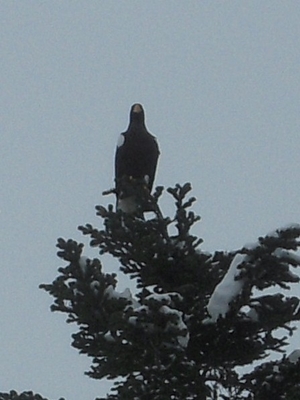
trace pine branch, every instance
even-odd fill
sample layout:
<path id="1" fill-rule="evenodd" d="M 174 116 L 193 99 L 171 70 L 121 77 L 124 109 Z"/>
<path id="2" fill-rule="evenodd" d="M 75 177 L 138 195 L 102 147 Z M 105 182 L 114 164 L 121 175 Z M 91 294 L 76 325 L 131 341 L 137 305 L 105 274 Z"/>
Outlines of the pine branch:
<path id="1" fill-rule="evenodd" d="M 173 217 L 165 217 L 157 205 L 164 188 L 157 188 L 152 197 L 147 191 L 135 189 L 135 196 L 140 196 L 140 204 L 152 210 L 152 217 L 142 218 L 140 213 L 126 214 L 121 211 L 115 212 L 112 205 L 106 207 L 96 206 L 97 214 L 103 222 L 101 230 L 89 224 L 78 227 L 82 234 L 90 236 L 90 246 L 98 248 L 100 255 L 109 254 L 120 261 L 120 271 L 137 280 L 137 291 L 134 297 L 129 290 L 118 291 L 117 274 L 105 274 L 99 259 L 89 259 L 82 255 L 83 245 L 72 240 L 58 239 L 58 255 L 67 265 L 59 268 L 59 275 L 52 284 L 40 285 L 54 297 L 52 310 L 66 313 L 68 322 L 76 323 L 80 329 L 73 336 L 73 347 L 92 358 L 91 369 L 86 373 L 94 379 L 123 377 L 122 381 L 116 382 L 111 394 L 105 398 L 125 400 L 137 398 L 141 400 L 169 398 L 178 399 L 204 399 L 256 400 L 273 393 L 273 383 L 278 377 L 269 370 L 267 358 L 271 352 L 284 353 L 284 348 L 288 342 L 288 335 L 278 335 L 278 328 L 282 327 L 289 336 L 296 330 L 292 323 L 300 319 L 299 297 L 280 294 L 259 293 L 270 287 L 290 289 L 291 285 L 299 282 L 299 277 L 291 271 L 300 266 L 300 259 L 296 252 L 299 246 L 300 226 L 294 225 L 283 228 L 258 239 L 257 243 L 246 246 L 237 251 L 208 253 L 201 250 L 202 239 L 191 233 L 194 225 L 201 218 L 189 210 L 196 199 L 189 197 L 191 187 L 189 183 L 166 190 L 174 198 L 175 210 Z M 284 359 L 277 364 L 282 378 L 281 392 L 293 399 L 294 393 L 291 385 L 298 387 L 300 380 Z M 262 367 L 245 376 L 234 371 L 237 366 L 249 365 L 260 360 Z M 257 382 L 269 376 L 265 371 L 269 371 L 270 390 L 263 392 L 253 383 L 257 376 Z M 215 317 L 210 316 L 212 297 L 215 296 Z M 287 371 L 291 371 L 293 379 L 289 380 Z"/>

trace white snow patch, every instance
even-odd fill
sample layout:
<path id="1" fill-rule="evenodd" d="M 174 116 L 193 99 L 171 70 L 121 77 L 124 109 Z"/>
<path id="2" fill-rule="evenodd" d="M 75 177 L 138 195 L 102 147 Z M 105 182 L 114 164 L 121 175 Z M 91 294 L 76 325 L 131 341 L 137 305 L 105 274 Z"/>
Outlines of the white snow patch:
<path id="1" fill-rule="evenodd" d="M 124 143 L 125 142 L 125 138 L 123 134 L 120 134 L 117 142 L 117 148 L 121 147 Z"/>
<path id="2" fill-rule="evenodd" d="M 104 293 L 110 298 L 117 298 L 115 299 L 123 298 L 129 300 L 131 300 L 131 293 L 129 288 L 127 288 L 122 292 L 117 292 L 112 285 L 111 285 L 106 288 Z"/>
<path id="3" fill-rule="evenodd" d="M 124 212 L 125 213 L 131 214 L 137 211 L 137 207 L 134 195 L 129 197 L 123 198 L 119 198 L 117 202 L 117 210 L 120 210 Z"/>
<path id="4" fill-rule="evenodd" d="M 254 322 L 258 322 L 259 321 L 259 317 L 257 312 L 254 308 L 250 308 L 250 310 L 247 314 L 247 316 L 250 320 Z"/>
<path id="5" fill-rule="evenodd" d="M 187 327 L 183 320 L 183 314 L 180 310 L 173 309 L 168 306 L 165 305 L 160 308 L 160 312 L 167 314 L 176 315 L 177 319 L 176 318 L 176 322 L 168 322 L 166 329 L 168 332 L 168 329 L 172 329 L 172 327 L 174 327 L 179 330 L 179 332 L 177 338 L 178 342 L 181 347 L 186 348 L 188 344 L 189 340 L 189 332 Z"/>
<path id="6" fill-rule="evenodd" d="M 278 231 L 280 231 L 280 229 L 276 229 L 276 230 L 271 231 L 265 236 L 267 237 L 271 237 L 278 238 L 279 236 Z"/>
<path id="7" fill-rule="evenodd" d="M 172 301 L 172 297 L 177 299 L 182 300 L 182 296 L 178 293 L 174 292 L 168 292 L 170 293 L 165 293 L 161 294 L 153 293 L 147 296 L 146 299 L 147 300 L 153 300 L 159 302 L 164 302 L 169 305 L 170 305 Z"/>
<path id="8" fill-rule="evenodd" d="M 104 335 L 104 339 L 108 342 L 115 342 L 115 340 L 113 336 L 112 336 L 110 332 L 108 332 Z"/>
<path id="9" fill-rule="evenodd" d="M 238 267 L 244 262 L 248 260 L 248 256 L 244 254 L 238 254 L 234 257 L 226 274 L 220 283 L 216 287 L 213 292 L 207 306 L 207 310 L 210 316 L 210 317 L 205 319 L 202 323 L 212 323 L 216 322 L 219 317 L 224 317 L 228 311 L 230 302 L 240 293 L 244 285 L 245 279 L 241 279 L 237 280 L 239 273 Z"/>
<path id="10" fill-rule="evenodd" d="M 130 289 L 126 288 L 123 292 L 118 292 L 114 289 L 112 285 L 110 285 L 105 289 L 104 294 L 106 294 L 108 298 L 113 299 L 123 299 L 130 300 L 132 299 L 132 295 L 131 294 Z"/>
<path id="11" fill-rule="evenodd" d="M 128 318 L 128 322 L 132 325 L 136 325 L 137 323 L 137 317 L 136 316 L 132 316 Z"/>
<path id="12" fill-rule="evenodd" d="M 85 256 L 81 256 L 79 259 L 79 265 L 82 272 L 84 274 L 86 273 L 87 263 L 89 259 L 89 258 Z"/>
<path id="13" fill-rule="evenodd" d="M 165 314 L 174 314 L 178 315 L 179 311 L 177 310 L 172 309 L 169 307 L 165 305 L 164 305 L 160 308 L 160 312 L 164 313 Z"/>
<path id="14" fill-rule="evenodd" d="M 273 368 L 273 373 L 274 371 L 277 375 L 280 371 L 279 366 L 278 365 L 274 365 Z M 276 377 L 275 378 L 276 380 Z"/>
<path id="15" fill-rule="evenodd" d="M 95 281 L 97 280 L 93 281 L 90 283 L 90 287 L 96 296 L 98 293 L 100 285 L 99 281 Z"/>
<path id="16" fill-rule="evenodd" d="M 286 250 L 281 248 L 276 248 L 272 254 L 278 258 L 290 259 L 296 262 L 296 263 L 300 264 L 300 256 L 291 251 Z"/>
<path id="17" fill-rule="evenodd" d="M 277 230 L 279 230 L 279 231 L 283 230 L 292 229 L 300 229 L 300 224 L 298 223 L 290 223 L 284 226 Z"/>
<path id="18" fill-rule="evenodd" d="M 296 363 L 300 360 L 300 349 L 296 349 L 298 350 L 295 350 L 291 353 L 290 354 L 288 357 L 288 359 L 290 362 L 295 364 Z"/>
<path id="19" fill-rule="evenodd" d="M 123 299 L 125 299 L 129 301 L 134 309 L 135 309 L 140 306 L 139 302 L 134 299 L 129 288 L 127 288 L 122 292 L 120 292 L 116 291 L 112 285 L 110 285 L 105 289 L 104 294 L 108 296 L 108 298 Z"/>
<path id="20" fill-rule="evenodd" d="M 142 375 L 140 374 L 141 375 L 137 375 L 135 378 L 136 380 L 143 381 L 144 379 Z"/>
<path id="21" fill-rule="evenodd" d="M 274 231 L 269 232 L 267 235 L 267 237 L 273 237 L 277 238 L 279 237 L 279 233 L 280 231 L 284 231 L 290 229 L 300 229 L 300 224 L 296 223 L 291 223 L 277 229 Z"/>
<path id="22" fill-rule="evenodd" d="M 144 305 L 142 305 L 140 306 L 136 308 L 135 307 L 135 312 L 141 313 L 145 312 L 144 313 L 149 311 L 149 310 L 148 306 Z"/>
<path id="23" fill-rule="evenodd" d="M 244 249 L 249 250 L 255 250 L 253 249 L 257 248 L 258 244 L 258 242 L 252 242 L 245 244 L 243 247 Z"/>
<path id="24" fill-rule="evenodd" d="M 77 296 L 83 296 L 83 293 L 79 290 L 76 288 L 74 288 L 73 291 L 74 295 Z"/>

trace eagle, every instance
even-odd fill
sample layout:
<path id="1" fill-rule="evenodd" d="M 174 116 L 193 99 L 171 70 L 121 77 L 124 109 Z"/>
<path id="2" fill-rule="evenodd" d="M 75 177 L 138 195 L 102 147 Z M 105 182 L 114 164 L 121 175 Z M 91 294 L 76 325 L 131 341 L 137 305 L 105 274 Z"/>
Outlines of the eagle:
<path id="1" fill-rule="evenodd" d="M 133 213 L 137 211 L 136 197 L 130 194 L 130 189 L 128 192 L 128 186 L 132 183 L 142 182 L 144 187 L 146 187 L 150 193 L 152 189 L 159 155 L 160 153 L 158 144 L 155 136 L 148 132 L 145 123 L 145 113 L 142 105 L 138 103 L 132 105 L 130 113 L 128 130 L 120 134 L 117 145 L 115 156 L 115 188 L 117 199 L 117 209 L 127 213 Z"/>

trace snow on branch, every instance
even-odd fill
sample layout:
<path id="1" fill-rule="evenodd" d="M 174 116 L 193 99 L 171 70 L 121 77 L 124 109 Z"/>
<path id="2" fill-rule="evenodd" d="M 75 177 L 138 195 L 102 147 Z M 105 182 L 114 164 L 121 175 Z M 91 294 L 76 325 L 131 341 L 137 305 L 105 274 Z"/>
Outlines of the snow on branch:
<path id="1" fill-rule="evenodd" d="M 298 363 L 300 360 L 300 350 L 298 349 L 295 350 L 289 354 L 288 358 L 289 362 L 293 363 L 294 364 Z"/>
<path id="2" fill-rule="evenodd" d="M 123 299 L 128 301 L 130 306 L 134 307 L 132 308 L 134 309 L 140 306 L 139 302 L 134 298 L 129 288 L 126 288 L 123 292 L 119 292 L 114 289 L 113 285 L 111 285 L 107 287 L 104 292 L 108 299 Z"/>
<path id="3" fill-rule="evenodd" d="M 184 348 L 186 348 L 188 344 L 189 340 L 189 332 L 187 327 L 183 320 L 183 312 L 180 311 L 175 309 L 170 308 L 169 306 L 163 305 L 159 310 L 161 313 L 170 315 L 174 317 L 174 321 L 173 322 L 169 321 L 165 329 L 168 333 L 168 331 L 173 332 L 177 334 L 177 340 L 180 346 Z"/>
<path id="4" fill-rule="evenodd" d="M 204 320 L 204 323 L 213 323 L 217 321 L 220 316 L 224 318 L 229 309 L 230 304 L 235 297 L 240 294 L 241 291 L 245 282 L 245 278 L 238 279 L 240 273 L 239 269 L 242 264 L 248 261 L 249 257 L 248 255 L 237 253 L 233 259 L 227 272 L 224 277 L 219 284 L 215 287 L 214 291 L 211 296 L 207 306 L 207 310 L 210 317 Z"/>
<path id="5" fill-rule="evenodd" d="M 272 254 L 279 259 L 280 259 L 289 263 L 290 264 L 295 266 L 300 265 L 300 256 L 295 253 L 291 251 L 286 250 L 281 248 L 276 248 Z"/>
<path id="6" fill-rule="evenodd" d="M 207 311 L 210 316 L 203 321 L 205 323 L 215 323 L 220 317 L 224 318 L 230 309 L 230 303 L 241 293 L 246 281 L 251 281 L 251 285 L 261 289 L 272 286 L 277 285 L 283 288 L 288 288 L 287 283 L 295 283 L 300 281 L 299 276 L 291 272 L 289 267 L 300 267 L 300 256 L 296 253 L 300 245 L 299 239 L 300 233 L 300 224 L 290 224 L 290 225 L 269 233 L 264 237 L 260 237 L 257 242 L 245 245 L 242 249 L 232 254 L 234 255 L 228 270 L 224 277 L 216 286 L 211 296 L 207 306 Z M 242 264 L 251 264 L 252 266 L 251 271 L 246 269 L 241 270 Z"/>

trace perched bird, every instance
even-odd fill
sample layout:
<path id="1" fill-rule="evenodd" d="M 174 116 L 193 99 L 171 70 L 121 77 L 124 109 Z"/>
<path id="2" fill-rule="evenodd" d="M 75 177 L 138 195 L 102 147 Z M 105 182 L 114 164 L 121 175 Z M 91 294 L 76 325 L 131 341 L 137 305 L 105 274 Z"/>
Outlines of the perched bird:
<path id="1" fill-rule="evenodd" d="M 117 201 L 117 208 L 128 213 L 132 213 L 136 211 L 137 206 L 135 196 L 130 195 L 130 189 L 128 192 L 128 182 L 135 182 L 139 181 L 143 182 L 147 189 L 151 192 L 154 180 L 159 154 L 159 148 L 155 137 L 149 133 L 145 125 L 145 117 L 144 110 L 141 104 L 134 104 L 131 108 L 129 125 L 127 131 L 120 134 L 115 155 L 115 178 Z"/>

